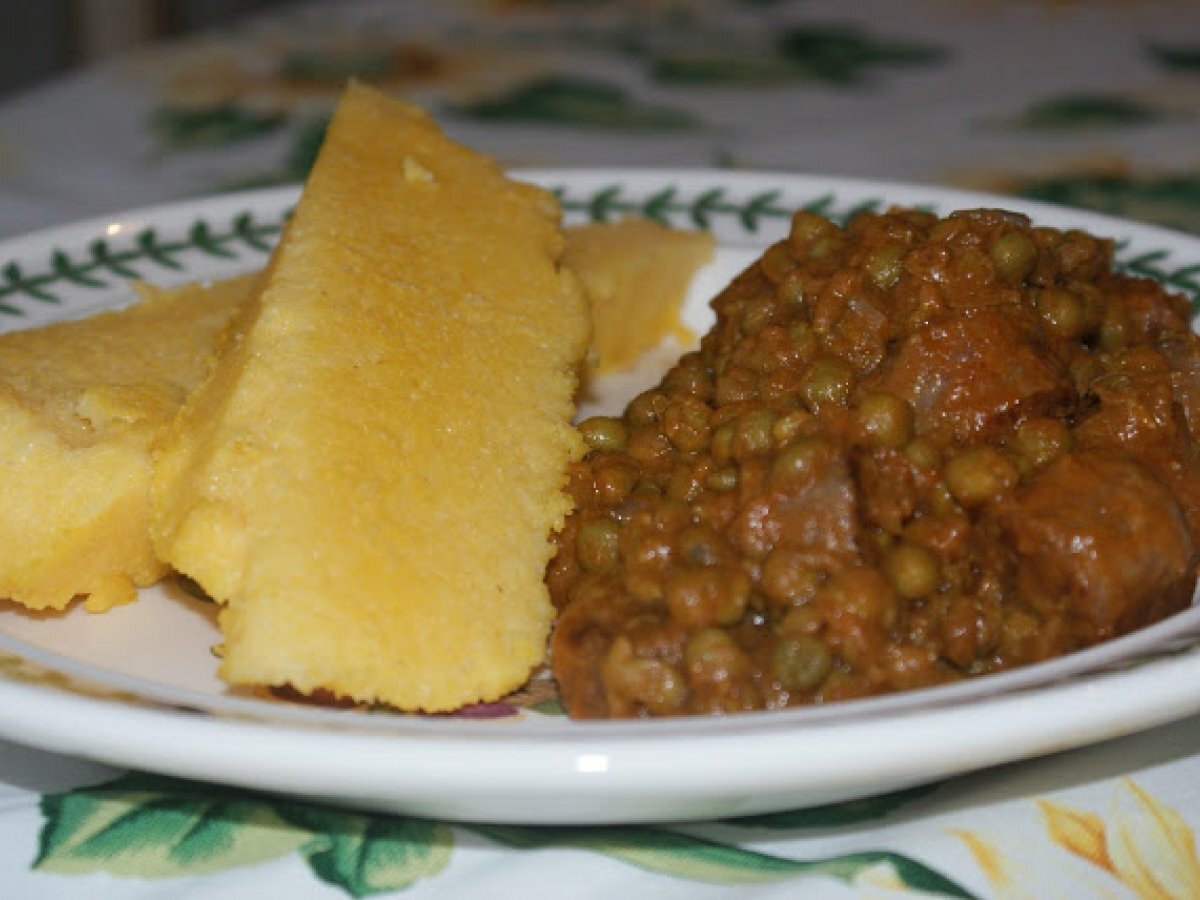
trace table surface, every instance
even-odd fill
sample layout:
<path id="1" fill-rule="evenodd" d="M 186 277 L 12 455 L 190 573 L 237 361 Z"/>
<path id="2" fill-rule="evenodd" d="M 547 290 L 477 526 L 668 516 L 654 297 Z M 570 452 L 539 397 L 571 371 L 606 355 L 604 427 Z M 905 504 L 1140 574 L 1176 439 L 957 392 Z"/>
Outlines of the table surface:
<path id="1" fill-rule="evenodd" d="M 968 187 L 1094 209 L 1200 234 L 1200 6 L 1171 2 L 808 2 L 588 3 L 509 0 L 409 4 L 354 1 L 298 6 L 181 43 L 155 46 L 8 99 L 0 108 L 0 237 L 140 205 L 303 179 L 343 79 L 358 76 L 425 104 L 452 135 L 514 166 L 631 166 L 765 169 Z M 0 882 L 12 897 L 758 897 L 797 896 L 1154 897 L 1200 897 L 1200 860 L 1192 827 L 1200 821 L 1200 717 L 1095 746 L 980 772 L 882 797 L 785 813 L 760 821 L 610 827 L 601 833 L 533 826 L 503 835 L 485 828 L 295 804 L 284 814 L 272 798 L 111 768 L 0 741 Z"/>

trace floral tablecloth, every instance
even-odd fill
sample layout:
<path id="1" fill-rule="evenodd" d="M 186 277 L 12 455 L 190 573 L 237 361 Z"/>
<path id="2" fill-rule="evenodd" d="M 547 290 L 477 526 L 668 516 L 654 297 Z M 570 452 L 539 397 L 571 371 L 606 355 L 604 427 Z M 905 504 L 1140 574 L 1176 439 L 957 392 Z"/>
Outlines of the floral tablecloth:
<path id="1" fill-rule="evenodd" d="M 1175 2 L 1071 2 L 754 0 L 699 2 L 588 3 L 565 0 L 464 0 L 436 4 L 349 2 L 303 5 L 170 46 L 160 45 L 66 77 L 0 104 L 0 236 L 148 203 L 301 180 L 314 155 L 338 89 L 352 75 L 426 104 L 453 135 L 515 166 L 635 166 L 769 169 L 972 187 L 1080 206 L 1200 233 L 1200 6 Z M 562 828 L 470 825 L 364 813 L 130 772 L 0 742 L 0 882 L 5 897 L 783 897 L 1199 897 L 1200 861 L 1193 829 L 1200 818 L 1200 717 L 1104 744 L 874 798 L 747 819 L 684 825 Z"/>

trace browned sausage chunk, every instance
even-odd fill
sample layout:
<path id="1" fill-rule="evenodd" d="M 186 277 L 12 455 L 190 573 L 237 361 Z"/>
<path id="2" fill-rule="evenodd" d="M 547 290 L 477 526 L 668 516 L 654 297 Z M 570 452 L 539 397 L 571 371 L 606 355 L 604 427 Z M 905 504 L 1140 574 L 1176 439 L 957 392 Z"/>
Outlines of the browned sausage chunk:
<path id="1" fill-rule="evenodd" d="M 1190 597 L 1198 554 L 1179 507 L 1162 482 L 1138 462 L 1108 453 L 1082 452 L 1062 456 L 1030 480 L 1000 517 L 1017 556 L 1017 588 L 1031 605 L 1048 610 L 1062 608 L 1080 645 L 1092 644 L 1146 624 L 1184 605 Z"/>

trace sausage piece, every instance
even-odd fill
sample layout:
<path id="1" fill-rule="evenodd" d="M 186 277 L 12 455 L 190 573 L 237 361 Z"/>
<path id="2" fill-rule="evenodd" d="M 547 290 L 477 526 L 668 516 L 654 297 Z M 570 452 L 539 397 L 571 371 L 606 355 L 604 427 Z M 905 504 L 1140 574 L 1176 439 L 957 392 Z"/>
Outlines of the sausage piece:
<path id="1" fill-rule="evenodd" d="M 1046 609 L 1063 607 L 1079 646 L 1092 644 L 1147 624 L 1186 606 L 1191 596 L 1198 554 L 1178 504 L 1164 485 L 1149 470 L 1131 458 L 1100 451 L 1081 451 L 1064 455 L 1045 468 L 1020 489 L 999 517 L 1016 555 L 1018 592 L 1029 604 Z"/>

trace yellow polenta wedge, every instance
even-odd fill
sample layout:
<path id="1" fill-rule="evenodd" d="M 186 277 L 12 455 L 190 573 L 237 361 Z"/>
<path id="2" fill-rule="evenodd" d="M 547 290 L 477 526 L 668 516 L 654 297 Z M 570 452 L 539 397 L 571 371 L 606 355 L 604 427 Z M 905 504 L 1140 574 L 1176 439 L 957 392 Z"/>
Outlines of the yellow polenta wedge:
<path id="1" fill-rule="evenodd" d="M 0 336 L 0 583 L 0 595 L 35 609 L 62 609 L 77 595 L 89 595 L 86 606 L 96 611 L 133 599 L 135 586 L 148 585 L 166 573 L 149 542 L 151 447 L 169 425 L 187 395 L 205 376 L 215 337 L 251 290 L 252 279 L 237 279 L 207 289 L 196 285 L 168 291 L 142 286 L 143 301 L 128 308 L 83 319 Z"/>
<path id="2" fill-rule="evenodd" d="M 220 674 L 234 684 L 281 685 L 435 712 L 498 697 L 522 684 L 544 655 L 552 609 L 542 580 L 552 535 L 568 511 L 564 467 L 584 449 L 570 423 L 577 365 L 586 347 L 589 314 L 575 278 L 556 265 L 563 245 L 554 200 L 543 191 L 508 180 L 493 162 L 447 140 L 423 112 L 353 84 L 340 102 L 321 152 L 258 295 L 209 381 L 189 399 L 160 456 L 155 479 L 155 542 L 163 558 L 201 584 L 220 603 L 224 646 Z"/>
<path id="3" fill-rule="evenodd" d="M 591 303 L 593 315 L 592 368 L 603 373 L 626 368 L 669 335 L 686 344 L 695 338 L 680 320 L 681 307 L 696 270 L 712 258 L 716 242 L 710 233 L 671 229 L 648 219 L 630 218 L 570 228 L 563 263 L 577 274 Z"/>

